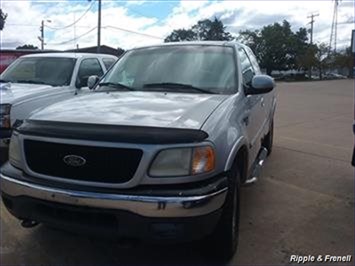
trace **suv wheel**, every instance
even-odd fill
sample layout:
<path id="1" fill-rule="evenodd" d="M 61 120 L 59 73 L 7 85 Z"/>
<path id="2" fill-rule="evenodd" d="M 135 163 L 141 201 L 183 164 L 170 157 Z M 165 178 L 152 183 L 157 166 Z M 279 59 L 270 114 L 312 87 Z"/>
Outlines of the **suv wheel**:
<path id="1" fill-rule="evenodd" d="M 235 163 L 230 172 L 228 177 L 229 185 L 229 189 L 224 207 L 222 213 L 220 220 L 215 230 L 209 238 L 206 244 L 208 245 L 207 249 L 210 255 L 215 258 L 218 259 L 228 260 L 233 256 L 236 250 L 238 241 L 239 231 L 239 218 L 240 184 L 240 171 Z"/>
<path id="2" fill-rule="evenodd" d="M 274 124 L 272 120 L 270 127 L 270 129 L 263 142 L 263 147 L 265 147 L 266 148 L 268 152 L 267 153 L 268 157 L 271 154 L 273 145 L 273 138 Z"/>

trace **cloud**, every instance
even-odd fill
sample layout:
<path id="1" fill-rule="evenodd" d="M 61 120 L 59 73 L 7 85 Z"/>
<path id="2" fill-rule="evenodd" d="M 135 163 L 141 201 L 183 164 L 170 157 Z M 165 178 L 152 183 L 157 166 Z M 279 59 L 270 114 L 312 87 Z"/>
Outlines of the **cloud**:
<path id="1" fill-rule="evenodd" d="M 141 0 L 137 0 L 139 1 L 133 0 L 127 0 L 126 3 L 127 6 L 132 6 L 136 5 L 137 6 L 145 4 L 145 3 L 149 1 Z"/>
<path id="2" fill-rule="evenodd" d="M 307 16 L 314 12 L 318 12 L 319 16 L 315 18 L 314 31 L 314 41 L 319 42 L 329 42 L 333 8 L 333 2 L 329 1 L 203 1 L 177 1 L 173 2 L 149 1 L 102 1 L 102 43 L 114 47 L 121 47 L 125 49 L 138 46 L 161 43 L 165 37 L 175 29 L 188 28 L 195 24 L 198 20 L 216 17 L 220 19 L 228 26 L 227 30 L 236 36 L 240 30 L 260 28 L 265 25 L 280 22 L 285 19 L 290 22 L 294 31 L 301 27 L 309 28 Z M 81 47 L 94 46 L 97 42 L 97 11 L 96 2 L 78 1 L 57 1 L 39 2 L 27 0 L 3 0 L 1 4 L 4 11 L 9 14 L 5 27 L 0 36 L 2 47 L 10 47 L 14 48 L 20 44 L 32 44 L 40 47 L 38 37 L 40 33 L 39 28 L 42 20 L 49 19 L 53 22 L 45 24 L 45 39 L 48 44 L 45 48 L 54 49 L 73 49 L 77 44 Z M 354 17 L 353 13 L 354 7 L 353 1 L 342 1 L 339 6 L 338 18 L 339 22 L 353 21 Z M 338 46 L 349 46 L 351 31 L 355 26 L 351 23 L 340 23 L 338 27 Z M 71 24 L 86 12 L 85 16 L 73 27 L 58 29 Z M 163 8 L 165 4 L 173 7 L 169 9 Z M 161 15 L 159 10 L 165 10 L 166 14 Z M 93 6 L 88 12 L 89 5 Z"/>

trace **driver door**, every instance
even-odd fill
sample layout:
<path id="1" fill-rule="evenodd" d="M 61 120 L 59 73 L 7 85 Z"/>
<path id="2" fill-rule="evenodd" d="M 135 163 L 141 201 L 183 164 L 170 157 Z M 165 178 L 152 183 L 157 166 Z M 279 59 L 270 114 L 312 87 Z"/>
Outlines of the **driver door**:
<path id="1" fill-rule="evenodd" d="M 262 104 L 262 95 L 246 95 L 246 109 L 245 113 L 242 118 L 243 120 L 242 122 L 246 129 L 248 136 L 248 142 L 250 152 L 249 161 L 249 166 L 253 163 L 259 151 L 261 144 L 259 140 L 263 123 Z M 256 72 L 244 48 L 240 47 L 238 49 L 238 54 L 241 64 L 242 71 L 243 83 L 244 88 L 251 86 L 252 80 L 256 73 Z"/>

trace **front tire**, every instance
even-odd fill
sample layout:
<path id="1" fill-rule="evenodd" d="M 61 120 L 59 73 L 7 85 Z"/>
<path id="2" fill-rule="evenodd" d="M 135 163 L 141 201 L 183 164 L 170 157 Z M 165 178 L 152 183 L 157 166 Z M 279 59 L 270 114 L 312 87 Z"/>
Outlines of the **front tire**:
<path id="1" fill-rule="evenodd" d="M 240 191 L 240 177 L 241 179 L 240 171 L 236 163 L 232 168 L 228 176 L 229 188 L 224 208 L 223 209 L 221 217 L 214 232 L 212 234 L 207 241 L 208 247 L 207 249 L 210 255 L 217 259 L 229 260 L 234 254 L 237 248 L 239 232 L 239 213 Z"/>

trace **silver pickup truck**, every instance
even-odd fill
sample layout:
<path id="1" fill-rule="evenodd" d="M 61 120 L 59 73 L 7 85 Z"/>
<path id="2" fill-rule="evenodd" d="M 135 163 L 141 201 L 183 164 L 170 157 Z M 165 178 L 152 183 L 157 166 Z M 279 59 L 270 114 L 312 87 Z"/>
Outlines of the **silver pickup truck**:
<path id="1" fill-rule="evenodd" d="M 276 103 L 273 79 L 261 73 L 254 55 L 248 47 L 234 42 L 190 42 L 166 44 L 133 49 L 125 53 L 103 78 L 91 76 L 87 83 L 94 92 L 51 105 L 41 110 L 19 125 L 12 135 L 9 162 L 1 170 L 1 183 L 2 199 L 9 212 L 22 221 L 22 226 L 29 227 L 42 223 L 71 230 L 161 241 L 187 241 L 201 239 L 211 248 L 210 254 L 226 258 L 232 256 L 236 249 L 238 236 L 240 185 L 254 182 L 267 155 L 271 153 L 273 138 L 273 120 Z"/>

